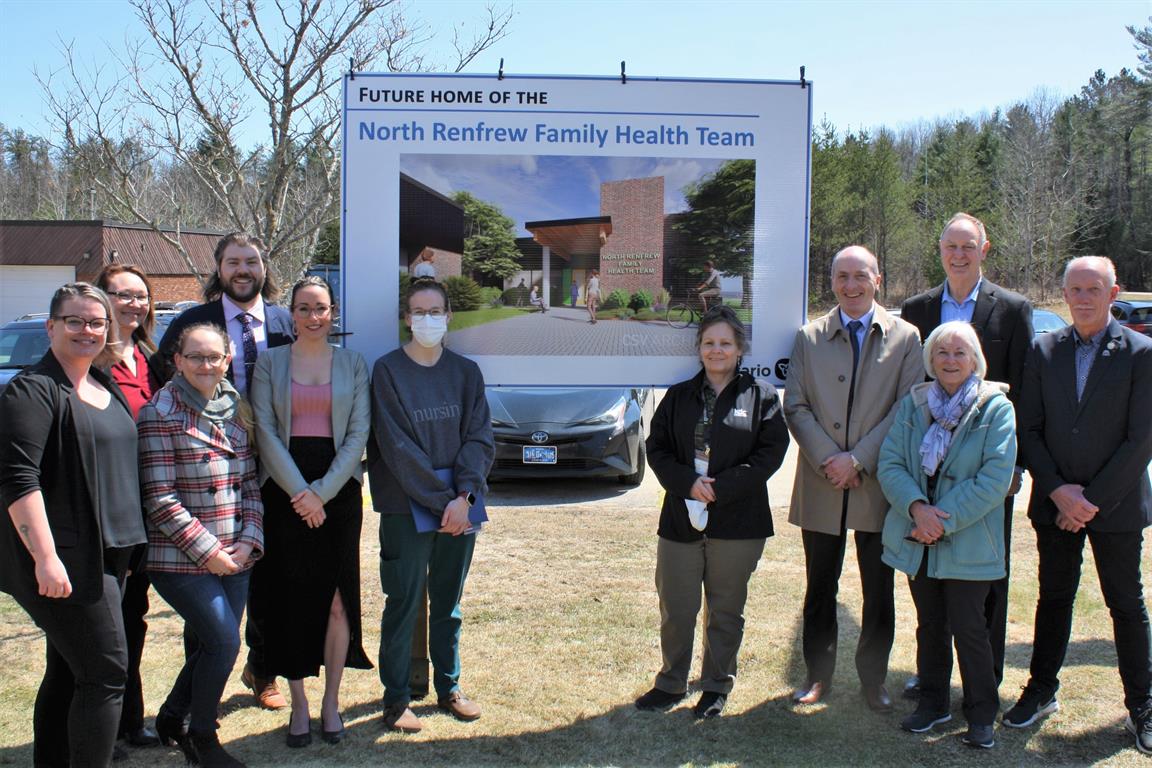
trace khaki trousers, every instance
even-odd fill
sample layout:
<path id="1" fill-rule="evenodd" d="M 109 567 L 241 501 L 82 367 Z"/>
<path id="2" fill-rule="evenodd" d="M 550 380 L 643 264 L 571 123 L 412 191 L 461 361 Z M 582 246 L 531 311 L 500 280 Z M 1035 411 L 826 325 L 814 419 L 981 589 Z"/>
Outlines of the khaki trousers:
<path id="1" fill-rule="evenodd" d="M 697 615 L 700 611 L 702 590 L 705 599 L 703 657 L 700 681 L 701 690 L 729 694 L 736 676 L 737 656 L 743 636 L 744 619 L 743 612 L 747 596 L 747 586 L 761 556 L 766 540 L 762 538 L 739 540 L 711 539 L 706 537 L 698 542 L 682 543 L 659 538 L 658 543 L 655 582 L 660 601 L 661 617 L 661 642 L 663 666 L 655 681 L 655 688 L 670 693 L 686 693 L 691 662 Z"/>

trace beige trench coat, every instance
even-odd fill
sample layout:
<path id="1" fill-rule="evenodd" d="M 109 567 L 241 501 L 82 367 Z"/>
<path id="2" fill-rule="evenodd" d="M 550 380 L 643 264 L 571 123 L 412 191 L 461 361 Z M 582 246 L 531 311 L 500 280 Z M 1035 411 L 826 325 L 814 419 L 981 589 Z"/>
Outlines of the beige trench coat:
<path id="1" fill-rule="evenodd" d="M 846 529 L 881 532 L 888 504 L 876 478 L 879 451 L 893 418 L 897 403 L 926 375 L 917 328 L 893 316 L 877 305 L 863 343 L 850 423 L 847 419 L 847 403 L 852 374 L 852 351 L 847 329 L 842 325 L 839 307 L 797 331 L 784 393 L 784 411 L 789 429 L 800 449 L 788 521 L 810 531 L 840 535 L 844 491 L 835 489 L 820 471 L 820 464 L 830 456 L 848 449 L 863 466 L 861 487 L 849 491 Z"/>

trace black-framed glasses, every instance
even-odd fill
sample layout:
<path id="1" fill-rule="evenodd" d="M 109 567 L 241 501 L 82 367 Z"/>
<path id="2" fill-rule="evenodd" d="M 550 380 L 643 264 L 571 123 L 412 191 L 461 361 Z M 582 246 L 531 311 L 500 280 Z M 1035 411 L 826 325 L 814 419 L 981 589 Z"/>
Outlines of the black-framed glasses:
<path id="1" fill-rule="evenodd" d="M 192 354 L 180 354 L 184 359 L 191 363 L 196 367 L 202 367 L 205 363 L 214 368 L 220 366 L 227 356 L 222 354 L 215 354 L 203 355 L 194 353 Z"/>
<path id="2" fill-rule="evenodd" d="M 327 317 L 330 313 L 333 307 L 326 305 L 309 306 L 300 304 L 293 308 L 294 313 L 302 317 L 312 317 L 310 316 Z"/>
<path id="3" fill-rule="evenodd" d="M 138 293 L 130 291 L 109 292 L 108 295 L 124 303 L 130 303 L 135 302 L 145 304 L 149 303 L 150 297 L 148 293 Z"/>
<path id="4" fill-rule="evenodd" d="M 435 308 L 430 310 L 426 310 L 420 309 L 411 311 L 410 314 L 413 317 L 423 317 L 427 316 L 436 317 L 441 317 L 447 314 L 446 310 L 439 308 Z"/>
<path id="5" fill-rule="evenodd" d="M 69 332 L 75 333 L 79 333 L 83 331 L 87 328 L 99 333 L 106 331 L 109 324 L 108 318 L 102 318 L 86 319 L 78 316 L 71 315 L 67 316 L 57 316 L 56 319 L 61 321 Z"/>

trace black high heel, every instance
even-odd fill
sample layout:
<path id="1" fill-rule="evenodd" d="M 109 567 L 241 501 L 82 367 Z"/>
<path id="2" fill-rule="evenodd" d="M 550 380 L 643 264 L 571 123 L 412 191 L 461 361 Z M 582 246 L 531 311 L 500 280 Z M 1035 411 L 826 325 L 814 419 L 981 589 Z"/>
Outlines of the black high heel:
<path id="1" fill-rule="evenodd" d="M 309 720 L 309 728 L 304 734 L 293 734 L 291 731 L 291 719 L 290 717 L 285 742 L 286 746 L 290 748 L 301 748 L 309 746 L 312 742 L 312 735 Z"/>
<path id="2" fill-rule="evenodd" d="M 337 715 L 341 724 L 337 730 L 330 731 L 323 728 L 323 723 L 321 734 L 322 740 L 329 744 L 339 744 L 343 739 L 346 733 L 346 729 L 341 715 Z"/>

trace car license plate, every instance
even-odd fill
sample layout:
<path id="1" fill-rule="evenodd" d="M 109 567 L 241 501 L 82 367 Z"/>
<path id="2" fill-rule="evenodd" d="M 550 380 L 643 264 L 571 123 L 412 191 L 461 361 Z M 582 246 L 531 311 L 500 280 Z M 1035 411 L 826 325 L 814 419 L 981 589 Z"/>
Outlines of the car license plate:
<path id="1" fill-rule="evenodd" d="M 522 451 L 522 460 L 524 464 L 557 464 L 557 448 L 554 446 L 523 446 Z"/>

